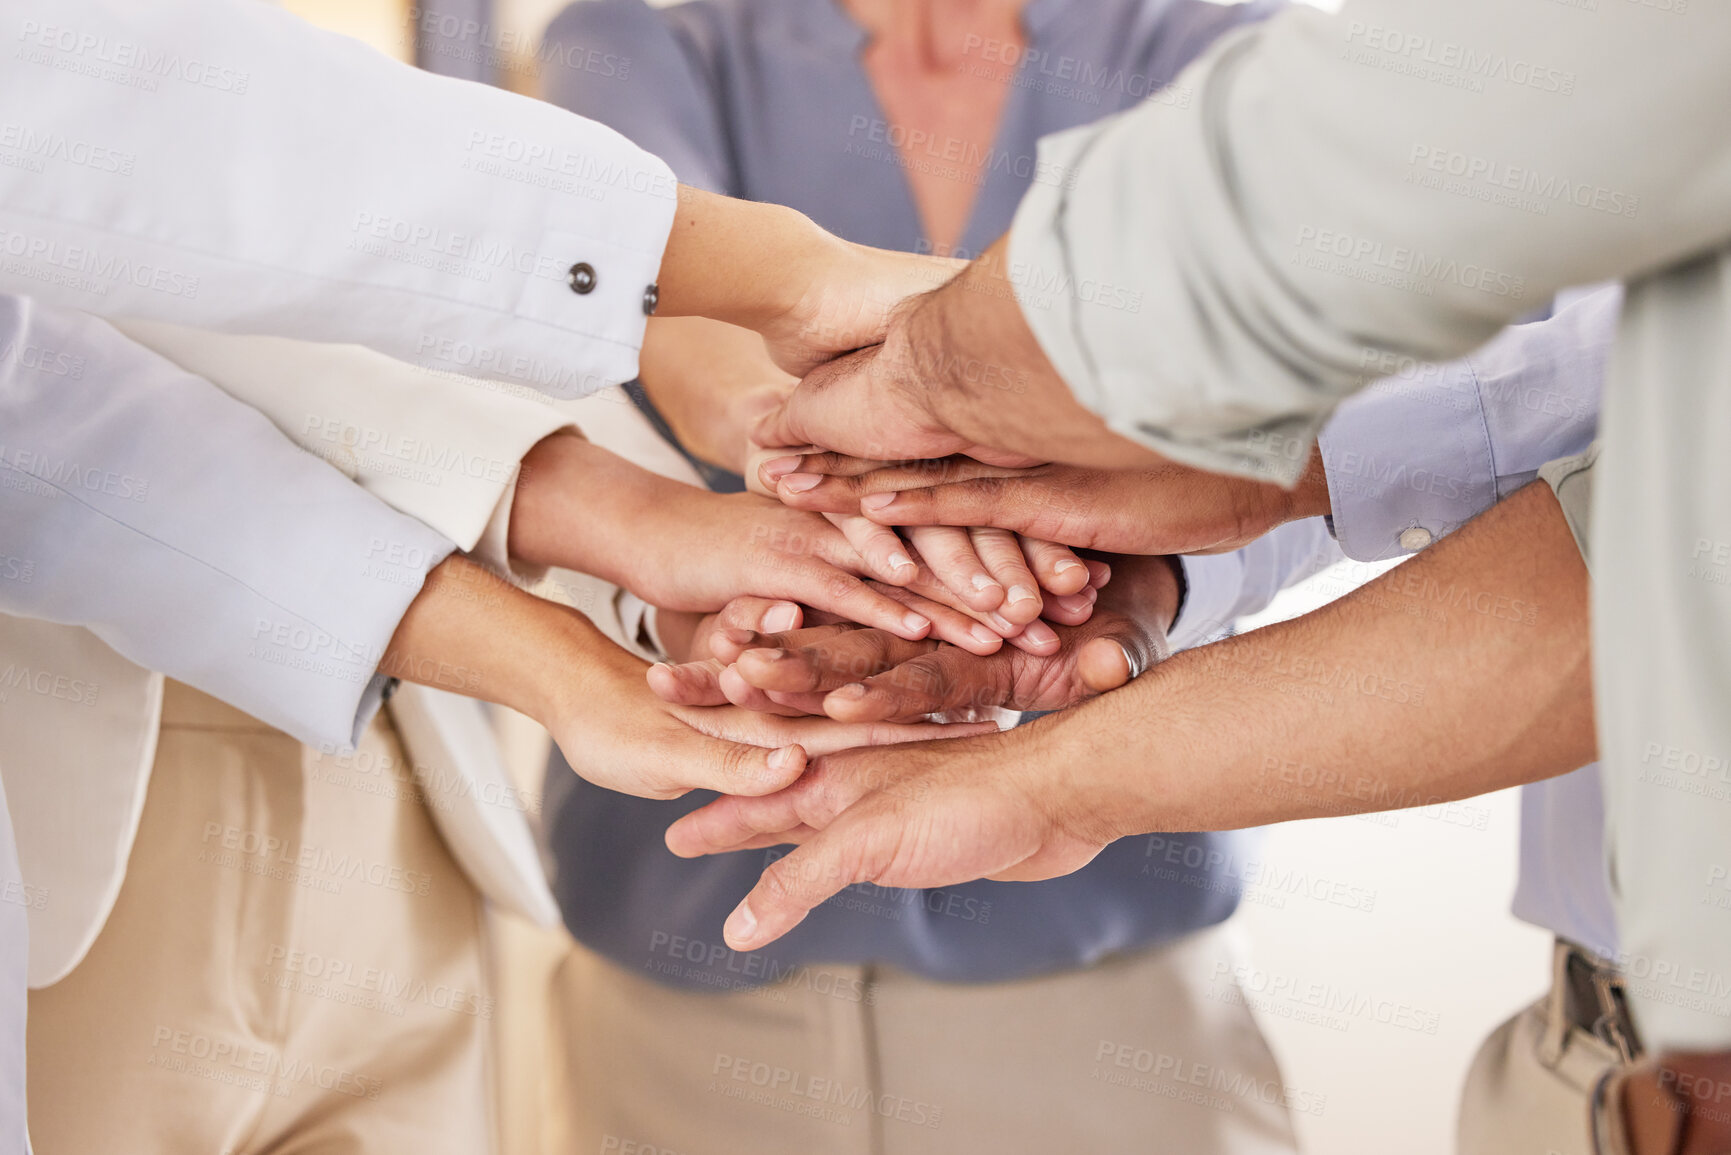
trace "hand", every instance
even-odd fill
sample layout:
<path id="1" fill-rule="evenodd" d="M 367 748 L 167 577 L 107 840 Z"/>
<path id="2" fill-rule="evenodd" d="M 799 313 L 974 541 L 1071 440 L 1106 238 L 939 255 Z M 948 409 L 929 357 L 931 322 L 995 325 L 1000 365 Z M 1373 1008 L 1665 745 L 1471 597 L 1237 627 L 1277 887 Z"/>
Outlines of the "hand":
<path id="1" fill-rule="evenodd" d="M 781 410 L 760 422 L 753 437 L 761 445 L 798 449 L 813 446 L 867 459 L 906 460 L 964 454 L 997 465 L 1026 465 L 1060 460 L 1113 468 L 1156 463 L 1159 456 L 1114 432 L 1075 399 L 1039 346 L 1020 311 L 1014 286 L 1006 275 L 1003 240 L 943 287 L 903 302 L 891 315 L 881 346 L 840 357 L 809 372 Z"/>
<path id="2" fill-rule="evenodd" d="M 985 657 L 929 641 L 909 642 L 880 631 L 844 626 L 760 633 L 751 627 L 717 630 L 706 642 L 710 659 L 666 671 L 651 683 L 666 701 L 697 705 L 721 702 L 787 713 L 820 713 L 845 721 L 903 719 L 988 709 L 1058 710 L 1120 686 L 1168 654 L 1165 636 L 1176 613 L 1179 590 L 1173 559 L 1120 559 L 1118 576 L 1086 622 L 1058 629 L 1059 649 L 1042 655 L 1007 647 Z"/>
<path id="3" fill-rule="evenodd" d="M 667 846 L 685 858 L 730 849 L 801 843 L 796 850 L 773 863 L 724 925 L 724 939 L 735 951 L 755 950 L 787 933 L 815 907 L 854 882 L 872 881 L 888 887 L 952 886 L 983 877 L 1033 881 L 1079 870 L 1121 832 L 1090 818 L 1085 806 L 1075 806 L 1061 760 L 1038 753 L 1039 733 L 1057 719 L 1041 719 L 1004 735 L 904 746 L 893 755 L 853 752 L 819 759 L 793 787 L 762 799 L 723 798 L 677 821 L 666 834 Z"/>
<path id="4" fill-rule="evenodd" d="M 801 377 L 837 356 L 884 342 L 893 317 L 905 300 L 942 287 L 966 267 L 962 261 L 847 244 L 834 257 L 805 272 L 805 290 L 784 315 L 758 327 L 768 352 L 779 368 Z"/>
<path id="5" fill-rule="evenodd" d="M 987 616 L 980 618 L 1010 637 L 1040 616 L 1041 592 L 1061 596 L 1080 593 L 1090 584 L 1088 567 L 1073 551 L 1062 545 L 989 527 L 922 525 L 901 532 L 860 515 L 855 501 L 849 509 L 825 512 L 881 580 L 920 589 L 910 576 L 917 572 L 916 562 L 924 564 L 952 595 L 940 600 Z M 782 498 L 785 504 L 797 504 L 779 491 L 777 481 L 803 459 L 753 445 L 746 461 L 746 481 L 751 490 Z M 791 495 L 825 480 L 808 475 L 788 483 Z M 756 402 L 761 407 L 773 394 L 759 392 Z"/>
<path id="6" fill-rule="evenodd" d="M 532 715 L 546 726 L 575 772 L 595 784 L 647 798 L 673 798 L 698 788 L 753 796 L 788 785 L 804 770 L 807 758 L 851 748 L 991 732 L 996 726 L 950 725 L 841 724 L 817 719 L 794 719 L 766 715 L 732 706 L 694 707 L 671 705 L 654 696 L 646 683 L 647 664 L 608 642 L 590 649 L 595 660 L 573 667 L 545 708 Z"/>
<path id="7" fill-rule="evenodd" d="M 525 456 L 509 530 L 510 554 L 532 564 L 561 566 L 604 578 L 665 609 L 710 612 L 741 595 L 788 598 L 912 638 L 927 636 L 930 620 L 860 580 L 868 570 L 841 533 L 820 515 L 797 511 L 752 494 L 717 494 L 652 474 L 568 432 L 544 438 Z"/>
<path id="8" fill-rule="evenodd" d="M 972 877 L 1033 878 L 1074 870 L 1114 838 L 1153 831 L 1216 830 L 1454 800 L 1562 773 L 1596 758 L 1586 568 L 1549 486 L 1527 487 L 1402 567 L 1307 615 L 1179 654 L 1126 687 L 1000 735 L 818 759 L 792 788 L 757 799 L 720 799 L 669 828 L 668 847 L 687 855 L 788 842 L 804 844 L 772 867 L 725 928 L 730 947 L 751 951 L 787 931 L 816 903 L 856 880 L 910 888 L 957 884 Z M 1413 616 L 1415 587 L 1444 588 L 1458 581 L 1536 610 L 1518 625 L 1485 612 Z M 1278 766 L 1351 767 L 1349 774 L 1284 775 Z"/>
<path id="9" fill-rule="evenodd" d="M 1196 554 L 1236 549 L 1289 520 L 1331 512 L 1326 477 L 1319 451 L 1313 451 L 1311 464 L 1296 490 L 1170 463 L 1147 469 L 1103 470 L 1055 463 L 1018 470 L 986 465 L 965 457 L 901 464 L 868 462 L 827 453 L 761 463 L 758 480 L 789 506 L 841 517 L 857 514 L 885 526 L 989 526 L 1071 546 L 1127 554 Z"/>
<path id="10" fill-rule="evenodd" d="M 733 708 L 695 709 L 664 704 L 644 685 L 645 664 L 615 645 L 579 612 L 529 594 L 460 557 L 451 557 L 434 568 L 396 630 L 379 667 L 379 672 L 513 707 L 546 726 L 579 774 L 598 784 L 644 797 L 669 798 L 700 788 L 751 796 L 782 787 L 799 778 L 809 755 L 862 745 L 982 732 L 976 727 L 909 728 L 890 725 L 840 725 L 821 720 L 775 718 Z"/>

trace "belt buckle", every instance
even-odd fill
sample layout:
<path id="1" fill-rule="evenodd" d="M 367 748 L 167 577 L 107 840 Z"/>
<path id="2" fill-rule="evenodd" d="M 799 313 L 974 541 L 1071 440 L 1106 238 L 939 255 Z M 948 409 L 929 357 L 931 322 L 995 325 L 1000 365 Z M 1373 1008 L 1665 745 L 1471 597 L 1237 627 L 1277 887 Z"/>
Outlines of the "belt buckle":
<path id="1" fill-rule="evenodd" d="M 1643 1052 L 1628 1010 L 1624 981 L 1621 976 L 1595 964 L 1591 973 L 1592 986 L 1601 1012 L 1589 1028 L 1595 1036 L 1615 1048 L 1625 1066 L 1636 1061 Z"/>

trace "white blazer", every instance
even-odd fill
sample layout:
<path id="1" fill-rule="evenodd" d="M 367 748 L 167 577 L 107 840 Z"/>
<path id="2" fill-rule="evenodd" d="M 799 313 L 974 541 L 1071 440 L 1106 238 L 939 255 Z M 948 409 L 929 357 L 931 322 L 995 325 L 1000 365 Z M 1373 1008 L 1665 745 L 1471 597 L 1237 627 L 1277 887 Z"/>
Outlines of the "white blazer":
<path id="1" fill-rule="evenodd" d="M 572 413 L 508 394 L 490 384 L 422 371 L 358 347 L 320 346 L 280 339 L 216 335 L 164 324 L 126 324 L 130 336 L 264 412 L 278 428 L 349 476 L 358 485 L 502 570 L 511 499 L 521 457 L 537 440 L 573 423 Z M 162 676 L 124 658 L 86 628 L 8 616 L 0 619 L 0 671 L 45 671 L 64 683 L 63 693 L 10 693 L 0 704 L 0 768 L 15 817 L 31 932 L 29 973 L 33 987 L 57 981 L 76 965 L 94 940 L 117 897 L 148 782 L 161 706 Z M 536 801 L 516 790 L 505 771 L 482 703 L 425 687 L 403 684 L 388 704 L 423 788 L 440 802 L 429 808 L 462 868 L 490 900 L 545 925 L 558 919 L 526 820 Z M 616 393 L 567 407 L 605 417 L 630 404 Z M 585 600 L 611 613 L 611 586 Z"/>
<path id="2" fill-rule="evenodd" d="M 105 317 L 157 319 L 215 330 L 364 344 L 411 363 L 508 381 L 568 398 L 634 378 L 643 329 L 645 289 L 655 281 L 676 208 L 677 186 L 670 168 L 607 127 L 532 98 L 422 72 L 267 4 L 205 0 L 3 0 L 9 55 L 0 75 L 0 107 L 17 110 L 0 146 L 13 160 L 0 168 L 0 287 Z M 591 270 L 574 292 L 570 271 L 581 263 Z"/>

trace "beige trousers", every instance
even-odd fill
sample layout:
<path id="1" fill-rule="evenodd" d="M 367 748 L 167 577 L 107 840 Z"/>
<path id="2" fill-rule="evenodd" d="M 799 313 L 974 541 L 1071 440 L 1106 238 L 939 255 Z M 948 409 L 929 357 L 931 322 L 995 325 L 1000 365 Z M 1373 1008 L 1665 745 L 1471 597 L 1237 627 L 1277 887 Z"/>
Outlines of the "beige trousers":
<path id="1" fill-rule="evenodd" d="M 1622 999 L 1611 992 L 1623 982 L 1612 964 L 1559 940 L 1554 947 L 1552 985 L 1546 995 L 1495 1029 L 1477 1052 L 1464 1081 L 1457 1128 L 1458 1155 L 1596 1155 L 1607 1148 L 1603 1098 L 1611 1079 L 1637 1055 Z"/>
<path id="2" fill-rule="evenodd" d="M 201 693 L 170 683 L 166 694 L 162 732 L 140 829 L 117 905 L 89 955 L 65 980 L 30 996 L 28 1039 L 30 1128 L 37 1155 L 215 1155 L 378 1152 L 387 1155 L 484 1155 L 493 1148 L 487 1029 L 493 1010 L 483 971 L 480 900 L 433 828 L 394 733 L 382 718 L 372 723 L 356 756 L 327 757 Z"/>
<path id="3" fill-rule="evenodd" d="M 718 993 L 672 990 L 577 947 L 555 977 L 552 1003 L 558 1027 L 546 1094 L 549 1155 L 989 1155 L 1171 1152 L 1176 1155 L 1293 1153 L 1290 1110 L 1322 1110 L 1322 1100 L 1283 1083 L 1279 1070 L 1233 980 L 1232 935 L 1216 928 L 1166 948 L 1108 960 L 1090 968 L 1019 982 L 969 985 L 938 983 L 879 968 L 811 966 L 767 987 Z"/>

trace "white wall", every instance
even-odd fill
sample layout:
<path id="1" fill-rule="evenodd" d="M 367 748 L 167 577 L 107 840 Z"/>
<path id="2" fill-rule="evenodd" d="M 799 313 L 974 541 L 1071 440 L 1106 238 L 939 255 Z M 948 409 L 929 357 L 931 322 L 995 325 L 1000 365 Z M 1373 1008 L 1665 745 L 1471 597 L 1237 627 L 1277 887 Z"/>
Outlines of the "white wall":
<path id="1" fill-rule="evenodd" d="M 1386 814 L 1288 823 L 1270 829 L 1263 857 L 1279 871 L 1273 885 L 1251 889 L 1237 919 L 1250 944 L 1252 1002 L 1290 1086 L 1324 1100 L 1321 1112 L 1295 1116 L 1302 1144 L 1312 1155 L 1452 1155 L 1455 1112 L 1463 1075 L 1480 1041 L 1501 1020 L 1539 995 L 1549 980 L 1549 936 L 1507 914 L 1517 866 L 1518 791 L 1504 791 L 1462 803 Z M 1255 624 L 1293 617 L 1346 592 L 1338 571 L 1328 571 L 1282 596 Z M 1306 880 L 1291 894 L 1295 876 Z"/>

